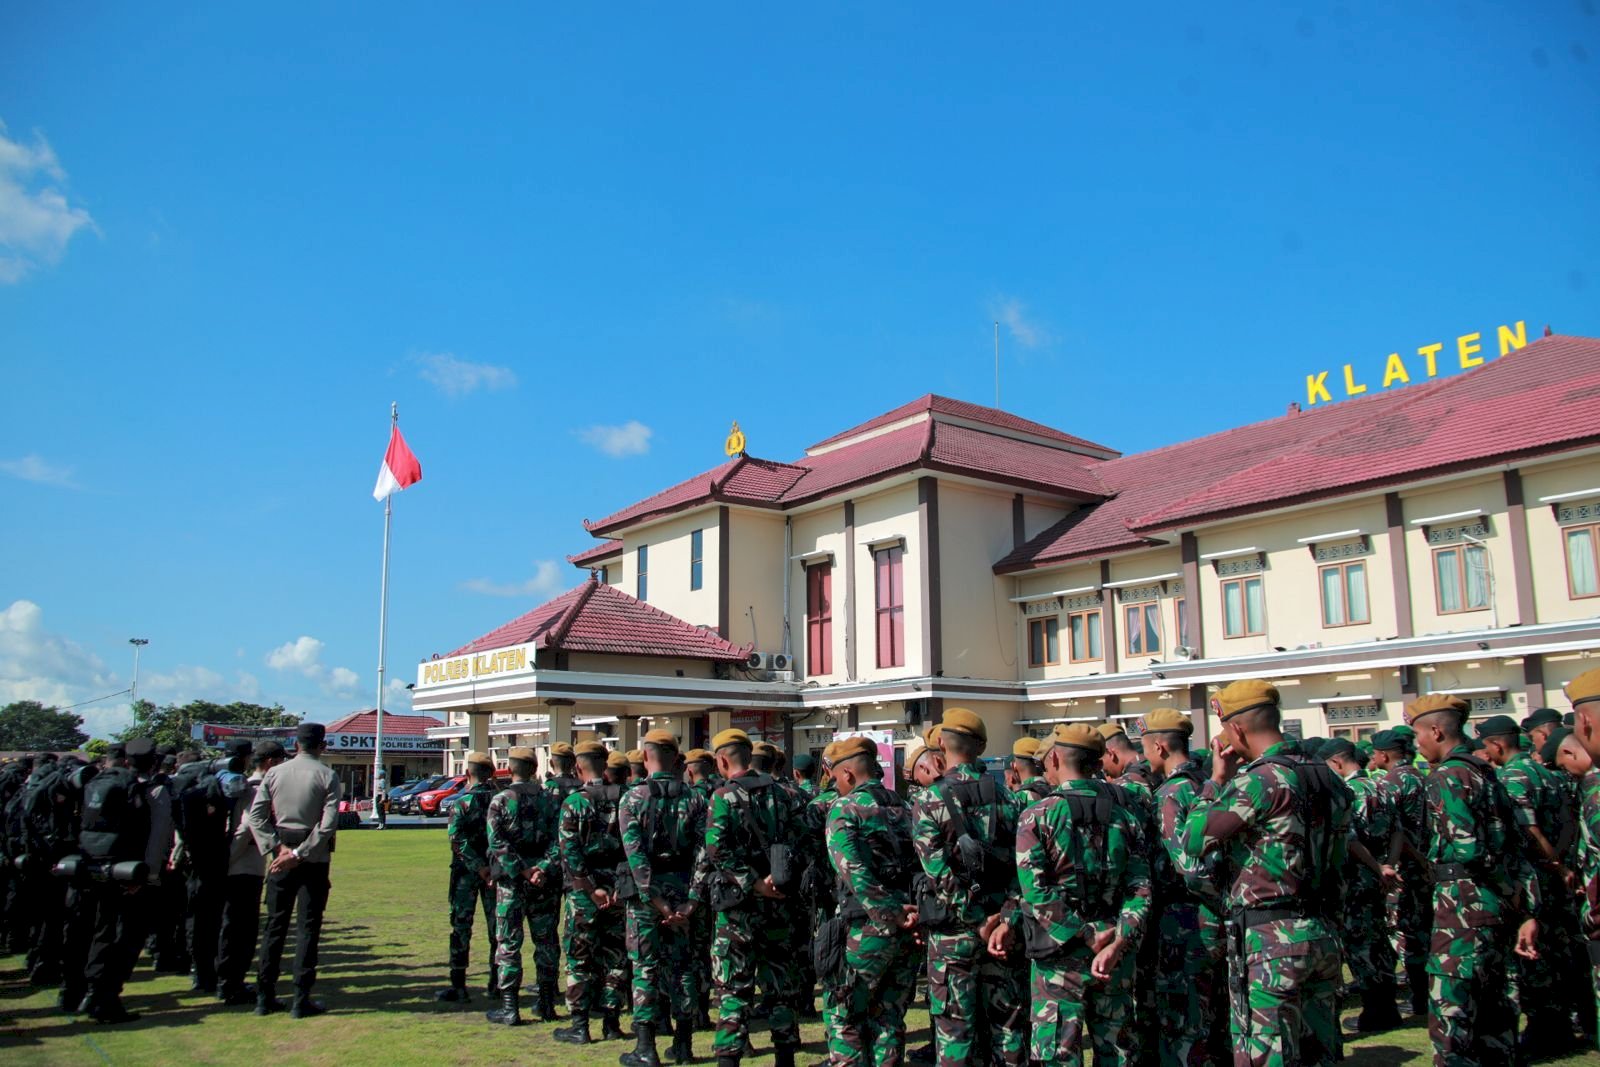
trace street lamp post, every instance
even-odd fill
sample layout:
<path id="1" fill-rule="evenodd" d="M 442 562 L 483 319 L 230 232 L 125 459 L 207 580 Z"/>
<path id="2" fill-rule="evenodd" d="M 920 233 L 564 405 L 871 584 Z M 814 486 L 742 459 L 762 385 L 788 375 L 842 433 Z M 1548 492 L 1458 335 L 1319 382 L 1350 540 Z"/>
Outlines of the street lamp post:
<path id="1" fill-rule="evenodd" d="M 130 689 L 130 705 L 137 704 L 137 699 L 138 668 L 140 652 L 143 647 L 149 644 L 149 640 L 142 638 L 130 638 L 129 642 L 134 648 L 134 659 L 132 683 Z"/>

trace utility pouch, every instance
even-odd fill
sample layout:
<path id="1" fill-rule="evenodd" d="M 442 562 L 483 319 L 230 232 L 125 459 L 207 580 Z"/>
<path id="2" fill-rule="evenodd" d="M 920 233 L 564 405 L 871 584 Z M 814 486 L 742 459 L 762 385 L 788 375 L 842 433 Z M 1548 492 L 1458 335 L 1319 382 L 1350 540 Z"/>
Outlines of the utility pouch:
<path id="1" fill-rule="evenodd" d="M 743 889 L 729 879 L 723 878 L 712 881 L 709 890 L 709 902 L 714 910 L 721 912 L 737 908 L 745 902 L 746 895 Z"/>
<path id="2" fill-rule="evenodd" d="M 955 918 L 951 910 L 938 895 L 930 881 L 923 875 L 916 875 L 913 880 L 913 892 L 916 898 L 920 926 L 936 932 L 948 927 Z"/>
<path id="3" fill-rule="evenodd" d="M 969 833 L 962 833 L 955 842 L 958 861 L 961 870 L 974 884 L 981 879 L 985 868 L 986 850 L 983 843 Z"/>
<path id="4" fill-rule="evenodd" d="M 1046 960 L 1061 953 L 1067 947 L 1050 937 L 1044 925 L 1031 916 L 1024 915 L 1021 920 L 1025 955 L 1031 960 Z"/>
<path id="5" fill-rule="evenodd" d="M 843 968 L 846 942 L 848 935 L 848 925 L 842 915 L 837 915 L 820 924 L 812 949 L 812 962 L 816 974 L 824 983 L 834 979 Z"/>
<path id="6" fill-rule="evenodd" d="M 770 876 L 775 887 L 781 890 L 786 890 L 794 880 L 794 862 L 790 847 L 783 843 L 774 843 L 767 848 Z"/>
<path id="7" fill-rule="evenodd" d="M 625 901 L 636 899 L 639 895 L 630 867 L 626 861 L 618 864 L 616 868 L 614 897 L 618 900 Z"/>

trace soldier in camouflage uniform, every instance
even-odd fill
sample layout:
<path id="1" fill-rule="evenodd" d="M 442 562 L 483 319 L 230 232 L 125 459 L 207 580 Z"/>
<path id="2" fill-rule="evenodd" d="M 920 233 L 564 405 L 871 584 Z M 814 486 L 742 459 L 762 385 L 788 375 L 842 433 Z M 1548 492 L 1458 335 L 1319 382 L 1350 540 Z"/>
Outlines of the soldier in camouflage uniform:
<path id="1" fill-rule="evenodd" d="M 1577 1006 L 1560 983 L 1570 896 L 1566 888 L 1568 873 L 1557 845 L 1565 803 L 1565 789 L 1558 772 L 1540 765 L 1524 747 L 1521 726 L 1508 716 L 1496 715 L 1477 723 L 1475 733 L 1483 743 L 1482 756 L 1496 769 L 1496 776 L 1511 802 L 1516 821 L 1521 828 L 1526 858 L 1535 871 L 1541 896 L 1539 957 L 1531 960 L 1513 956 L 1509 967 L 1515 1003 L 1526 1018 L 1518 1047 L 1525 1057 L 1538 1058 L 1566 1049 L 1574 1042 L 1570 1016 Z"/>
<path id="2" fill-rule="evenodd" d="M 1396 960 L 1385 922 L 1387 890 L 1398 883 L 1398 873 L 1387 861 L 1394 849 L 1393 837 L 1397 832 L 1393 802 L 1378 780 L 1368 777 L 1362 765 L 1360 751 L 1347 739 L 1335 738 L 1322 745 L 1319 755 L 1350 789 L 1353 799 L 1351 814 L 1353 834 L 1345 867 L 1346 894 L 1341 935 L 1346 964 L 1351 970 L 1354 987 L 1361 999 L 1361 1011 L 1354 1025 L 1354 1032 L 1369 1033 L 1391 1029 L 1402 1024 L 1396 1004 L 1395 968 Z"/>
<path id="3" fill-rule="evenodd" d="M 788 913 L 786 921 L 792 939 L 788 951 L 774 950 L 773 966 L 786 966 L 790 972 L 784 984 L 793 991 L 792 1008 L 801 1020 L 816 1018 L 814 991 L 817 983 L 810 962 L 811 909 L 806 900 L 803 886 L 796 884 L 785 894 L 783 908 Z M 782 750 L 767 742 L 754 742 L 751 768 L 758 774 L 770 776 L 775 786 L 787 795 L 790 808 L 795 814 L 791 829 L 792 843 L 797 849 L 796 856 L 803 856 L 807 845 L 804 815 L 810 798 L 786 770 L 787 760 Z M 759 1014 L 772 1015 L 773 1007 L 768 998 L 760 1004 Z"/>
<path id="4" fill-rule="evenodd" d="M 1591 968 L 1590 978 L 1596 1003 L 1600 1007 L 1600 770 L 1593 769 L 1600 766 L 1600 670 L 1591 670 L 1580 675 L 1567 685 L 1566 694 L 1574 709 L 1573 737 L 1562 744 L 1562 749 L 1574 738 L 1589 757 L 1591 768 L 1580 784 L 1578 853 L 1580 866 L 1578 887 L 1580 924 Z"/>
<path id="5" fill-rule="evenodd" d="M 580 789 L 583 783 L 576 771 L 575 747 L 567 742 L 556 742 L 551 745 L 549 755 L 552 773 L 547 776 L 544 787 L 554 800 L 558 810 L 568 796 Z"/>
<path id="6" fill-rule="evenodd" d="M 818 933 L 823 943 L 839 946 L 835 969 L 823 975 L 830 1067 L 896 1067 L 903 1059 L 906 1015 L 915 987 L 914 929 L 918 918 L 911 894 L 911 874 L 917 863 L 910 844 L 910 810 L 898 795 L 883 788 L 875 744 L 860 737 L 835 742 L 828 750 L 832 782 L 840 795 L 828 810 L 826 828 L 828 861 L 835 875 L 840 911 Z"/>
<path id="7" fill-rule="evenodd" d="M 1156 792 L 1159 846 L 1150 849 L 1155 915 L 1151 923 L 1158 946 L 1155 959 L 1157 1058 L 1162 1067 L 1207 1067 L 1224 1059 L 1228 1047 L 1226 961 L 1217 873 L 1218 854 L 1214 852 L 1201 864 L 1192 863 L 1183 848 L 1184 828 L 1195 805 L 1213 795 L 1208 770 L 1188 751 L 1194 725 L 1186 714 L 1171 708 L 1156 708 L 1143 718 L 1140 742 L 1145 756 L 1162 782 Z"/>
<path id="8" fill-rule="evenodd" d="M 1228 684 L 1210 702 L 1223 727 L 1213 752 L 1214 799 L 1199 802 L 1188 819 L 1184 844 L 1189 861 L 1198 861 L 1214 850 L 1223 850 L 1231 881 L 1226 890 L 1232 1048 L 1236 1067 L 1278 1067 L 1285 1064 L 1330 1065 L 1342 1055 L 1337 1002 L 1341 968 L 1335 913 L 1342 893 L 1341 872 L 1350 824 L 1350 793 L 1324 764 L 1306 759 L 1282 734 L 1279 691 L 1266 681 L 1250 680 Z"/>
<path id="9" fill-rule="evenodd" d="M 926 789 L 913 807 L 913 841 L 924 876 L 917 904 L 927 947 L 930 1008 L 940 1067 L 956 1067 L 986 1053 L 1007 1067 L 1020 1067 L 1026 1057 L 1027 1024 L 1020 972 L 1021 962 L 993 957 L 986 949 L 991 934 L 1001 921 L 1003 907 L 1016 896 L 1015 833 L 1020 806 L 1014 796 L 984 770 L 980 757 L 988 741 L 984 721 L 966 708 L 949 708 L 939 725 L 940 741 L 949 769 Z"/>
<path id="10" fill-rule="evenodd" d="M 1538 937 L 1539 887 L 1520 846 L 1510 802 L 1489 766 L 1469 751 L 1461 734 L 1469 711 L 1464 699 L 1446 694 L 1429 694 L 1406 707 L 1406 722 L 1416 731 L 1418 749 L 1435 766 L 1425 783 L 1429 830 L 1425 851 L 1433 867 L 1434 899 L 1429 1028 L 1437 1062 L 1451 1064 L 1509 1064 L 1515 1056 L 1516 1014 L 1507 992 L 1507 956 L 1514 922 L 1523 917 L 1516 931 L 1516 954 L 1533 954 Z"/>
<path id="11" fill-rule="evenodd" d="M 635 1050 L 618 1058 L 624 1067 L 659 1067 L 655 1038 L 667 1016 L 674 1018 L 672 1056 L 676 1063 L 688 1063 L 692 1057 L 693 1013 L 696 1001 L 695 972 L 691 959 L 693 917 L 702 899 L 702 880 L 697 874 L 705 844 L 706 805 L 699 793 L 683 784 L 675 769 L 678 761 L 677 739 L 669 731 L 657 729 L 646 734 L 642 751 L 650 777 L 625 791 L 619 809 L 620 831 L 632 884 L 618 887 L 627 904 L 626 942 L 632 970 Z"/>
<path id="12" fill-rule="evenodd" d="M 697 1003 L 694 1023 L 697 1030 L 710 1030 L 712 1026 L 709 1013 L 712 984 L 711 965 L 711 950 L 716 913 L 710 908 L 703 907 L 696 910 L 691 926 L 694 960 L 696 972 Z M 691 749 L 685 756 L 685 782 L 702 796 L 708 812 L 712 795 L 724 782 L 716 770 L 715 757 L 708 749 Z"/>
<path id="13" fill-rule="evenodd" d="M 1527 736 L 1531 751 L 1537 759 L 1550 735 L 1555 730 L 1562 727 L 1562 715 L 1551 708 L 1538 708 L 1530 712 L 1521 723 L 1521 729 Z"/>
<path id="14" fill-rule="evenodd" d="M 707 819 L 703 864 L 708 900 L 717 913 L 712 955 L 714 986 L 720 1013 L 713 1047 L 720 1067 L 736 1064 L 747 1048 L 749 1023 L 758 984 L 771 1002 L 771 1027 L 777 1067 L 792 1067 L 800 1040 L 795 1010 L 794 969 L 786 957 L 792 954 L 792 907 L 785 894 L 799 889 L 802 813 L 788 790 L 752 768 L 753 744 L 741 729 L 719 732 L 712 745 L 720 773 L 728 780 L 714 793 Z M 775 850 L 787 850 L 790 861 L 774 868 Z"/>
<path id="15" fill-rule="evenodd" d="M 497 906 L 497 962 L 502 1006 L 487 1013 L 489 1022 L 515 1026 L 521 1022 L 519 1010 L 524 922 L 533 939 L 539 1014 L 543 1021 L 555 1020 L 555 1001 L 558 979 L 559 955 L 556 932 L 561 892 L 561 865 L 557 837 L 558 810 L 552 795 L 536 783 L 537 755 L 532 748 L 514 747 L 508 753 L 513 782 L 490 802 L 488 816 L 488 843 L 494 859 Z"/>
<path id="16" fill-rule="evenodd" d="M 1149 866 L 1137 847 L 1142 837 L 1135 804 L 1122 788 L 1096 779 L 1106 742 L 1090 723 L 1058 724 L 1042 754 L 1053 793 L 1027 807 L 1020 817 L 1015 840 L 1019 890 L 1017 904 L 989 937 L 988 950 L 997 955 L 1005 951 L 1017 928 L 1031 965 L 1031 1063 L 1082 1067 L 1085 1041 L 1093 1048 L 1095 1067 L 1135 1064 L 1140 1061 L 1142 1037 L 1134 1025 L 1136 949 L 1147 928 L 1152 893 Z"/>
<path id="17" fill-rule="evenodd" d="M 1369 769 L 1386 791 L 1394 812 L 1396 836 L 1386 862 L 1399 872 L 1399 886 L 1391 886 L 1386 893 L 1386 908 L 1392 947 L 1406 975 L 1412 1015 L 1427 1016 L 1429 979 L 1426 971 L 1432 920 L 1431 882 L 1421 849 L 1426 836 L 1426 806 L 1423 774 L 1414 763 L 1413 732 L 1406 726 L 1377 732 L 1372 739 L 1374 749 Z"/>
<path id="18" fill-rule="evenodd" d="M 493 762 L 485 752 L 471 751 L 465 756 L 467 786 L 451 810 L 447 832 L 451 848 L 449 895 L 451 933 L 449 943 L 449 987 L 434 994 L 440 1002 L 464 1003 L 470 1000 L 466 980 L 475 910 L 482 909 L 484 934 L 488 942 L 489 977 L 486 994 L 492 999 L 499 994 L 495 963 L 494 889 L 487 837 L 487 808 L 496 792 Z"/>
<path id="19" fill-rule="evenodd" d="M 1049 795 L 1054 789 L 1043 774 L 1042 751 L 1049 749 L 1049 743 L 1033 737 L 1023 737 L 1014 743 L 1011 762 L 1007 770 L 1007 785 L 1018 797 L 1019 801 L 1024 807 Z"/>
<path id="20" fill-rule="evenodd" d="M 815 798 L 820 790 L 817 779 L 818 761 L 811 754 L 802 752 L 794 757 L 791 776 L 795 784 L 805 795 L 807 802 Z"/>
<path id="21" fill-rule="evenodd" d="M 589 740 L 576 746 L 575 755 L 584 783 L 561 803 L 559 816 L 558 845 L 568 885 L 565 949 L 568 975 L 567 999 L 572 1018 L 571 1026 L 554 1030 L 552 1036 L 561 1043 L 590 1044 L 590 1019 L 597 1013 L 603 1017 L 602 1040 L 623 1037 L 618 1016 L 631 995 L 623 965 L 625 954 L 625 906 L 616 899 L 617 870 L 625 862 L 618 817 L 622 788 L 604 781 L 607 751 L 601 743 Z"/>
<path id="22" fill-rule="evenodd" d="M 1141 834 L 1137 847 L 1148 863 L 1155 850 L 1154 842 L 1157 816 L 1155 794 L 1160 781 L 1140 749 L 1131 741 L 1120 721 L 1108 721 L 1097 726 L 1106 746 L 1102 765 L 1105 780 L 1124 789 L 1133 803 Z M 1159 938 L 1152 936 L 1141 940 L 1134 978 L 1136 990 L 1135 1024 L 1143 1030 L 1153 1025 L 1157 1015 L 1156 975 L 1158 968 Z M 1147 1046 L 1142 1063 L 1155 1063 L 1156 1050 Z"/>

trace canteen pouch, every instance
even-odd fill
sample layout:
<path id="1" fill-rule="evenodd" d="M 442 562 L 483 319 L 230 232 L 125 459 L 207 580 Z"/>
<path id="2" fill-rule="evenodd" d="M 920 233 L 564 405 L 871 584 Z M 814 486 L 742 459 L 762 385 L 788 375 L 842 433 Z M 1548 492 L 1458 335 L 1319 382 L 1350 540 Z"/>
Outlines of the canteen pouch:
<path id="1" fill-rule="evenodd" d="M 616 868 L 614 895 L 615 899 L 622 901 L 635 899 L 639 896 L 629 863 L 625 861 L 618 864 Z"/>
<path id="2" fill-rule="evenodd" d="M 820 924 L 812 948 L 812 962 L 816 974 L 825 984 L 843 968 L 848 925 L 842 915 L 836 915 Z"/>
<path id="3" fill-rule="evenodd" d="M 1031 960 L 1046 960 L 1062 952 L 1066 947 L 1049 936 L 1046 927 L 1035 918 L 1024 915 L 1021 920 L 1025 956 Z"/>
<path id="4" fill-rule="evenodd" d="M 711 907 L 716 911 L 727 911 L 742 905 L 746 898 L 745 892 L 734 882 L 726 878 L 717 878 L 710 883 L 708 896 Z"/>
<path id="5" fill-rule="evenodd" d="M 787 844 L 777 843 L 768 847 L 769 872 L 774 886 L 781 890 L 787 890 L 794 880 L 794 864 L 790 848 Z"/>
<path id="6" fill-rule="evenodd" d="M 959 868 L 975 883 L 981 879 L 985 866 L 986 850 L 983 844 L 969 833 L 962 833 L 955 842 Z"/>
<path id="7" fill-rule="evenodd" d="M 936 893 L 931 883 L 924 874 L 918 874 L 913 877 L 913 891 L 917 904 L 920 925 L 929 930 L 939 931 L 949 926 L 955 917 L 943 901 Z"/>

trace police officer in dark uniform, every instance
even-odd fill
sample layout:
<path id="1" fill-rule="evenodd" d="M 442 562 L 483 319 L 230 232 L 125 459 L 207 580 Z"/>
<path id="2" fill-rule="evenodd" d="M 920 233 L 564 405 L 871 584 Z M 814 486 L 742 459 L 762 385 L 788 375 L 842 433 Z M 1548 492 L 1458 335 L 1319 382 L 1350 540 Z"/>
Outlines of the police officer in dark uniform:
<path id="1" fill-rule="evenodd" d="M 142 897 L 150 891 L 146 856 L 152 830 L 147 788 L 138 779 L 154 771 L 156 751 L 150 738 L 137 738 L 125 744 L 125 757 L 88 779 L 84 786 L 82 826 L 78 841 L 82 856 L 76 872 L 68 872 L 78 882 L 73 909 L 90 934 L 83 976 L 88 994 L 79 1009 L 97 1022 L 115 1024 L 139 1018 L 122 1004 L 121 991 L 138 953 L 141 923 L 128 921 L 136 909 L 146 906 Z"/>

